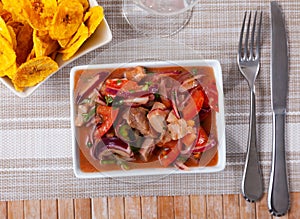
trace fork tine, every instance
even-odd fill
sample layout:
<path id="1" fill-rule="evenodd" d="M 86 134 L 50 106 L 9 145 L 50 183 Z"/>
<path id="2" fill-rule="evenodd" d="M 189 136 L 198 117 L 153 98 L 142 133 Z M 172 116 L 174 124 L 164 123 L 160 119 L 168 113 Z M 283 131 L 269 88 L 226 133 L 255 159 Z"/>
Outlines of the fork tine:
<path id="1" fill-rule="evenodd" d="M 260 56 L 260 48 L 261 34 L 262 18 L 262 16 L 263 12 L 260 13 L 260 18 L 258 30 L 256 42 L 257 47 L 256 45 L 256 58 L 258 59 Z"/>
<path id="2" fill-rule="evenodd" d="M 250 12 L 248 21 L 247 30 L 246 34 L 244 47 L 245 47 L 244 53 L 244 57 L 247 58 L 248 52 L 248 43 L 250 30 L 251 16 L 251 12 Z"/>
<path id="3" fill-rule="evenodd" d="M 247 12 L 245 12 L 242 26 L 240 34 L 239 46 L 238 57 L 239 55 L 239 60 L 243 59 L 242 58 L 242 51 L 243 53 L 242 49 L 243 43 L 242 44 L 243 38 L 244 30 L 246 18 L 247 16 Z"/>
<path id="4" fill-rule="evenodd" d="M 250 48 L 249 59 L 252 59 L 254 57 L 253 50 L 254 44 L 254 40 L 256 25 L 257 11 L 255 13 L 253 24 L 251 36 Z"/>

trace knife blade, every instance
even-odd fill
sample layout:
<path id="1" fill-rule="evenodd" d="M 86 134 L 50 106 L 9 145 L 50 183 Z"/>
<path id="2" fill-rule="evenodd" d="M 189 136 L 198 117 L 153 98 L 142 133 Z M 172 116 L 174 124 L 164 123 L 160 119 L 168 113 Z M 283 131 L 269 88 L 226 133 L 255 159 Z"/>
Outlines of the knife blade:
<path id="1" fill-rule="evenodd" d="M 283 216 L 289 209 L 290 200 L 289 195 L 288 183 L 285 153 L 285 123 L 287 99 L 288 87 L 288 47 L 286 30 L 282 11 L 277 2 L 273 1 L 271 4 L 271 30 L 272 38 L 271 82 L 272 107 L 273 113 L 273 126 L 272 149 L 272 162 L 271 171 L 268 194 L 268 208 L 271 213 L 276 216 Z"/>

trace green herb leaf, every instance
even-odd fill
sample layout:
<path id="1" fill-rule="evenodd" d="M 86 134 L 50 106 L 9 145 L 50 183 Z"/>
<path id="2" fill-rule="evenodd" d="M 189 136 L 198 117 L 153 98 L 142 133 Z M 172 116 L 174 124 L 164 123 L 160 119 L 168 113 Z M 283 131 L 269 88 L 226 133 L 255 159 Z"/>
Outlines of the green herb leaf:
<path id="1" fill-rule="evenodd" d="M 122 80 L 120 79 L 117 80 L 117 85 L 121 85 L 122 84 Z"/>
<path id="2" fill-rule="evenodd" d="M 145 84 L 142 88 L 143 91 L 145 91 L 149 90 L 149 88 L 152 84 L 151 80 L 150 82 L 145 82 Z"/>
<path id="3" fill-rule="evenodd" d="M 89 140 L 86 145 L 89 149 L 90 148 L 92 147 L 92 144 Z"/>
<path id="4" fill-rule="evenodd" d="M 194 75 L 198 74 L 198 70 L 196 69 L 192 69 L 191 73 Z"/>
<path id="5" fill-rule="evenodd" d="M 91 118 L 91 117 L 95 115 L 96 111 L 96 107 L 94 106 L 88 113 L 84 113 L 82 114 L 83 118 L 84 123 L 85 122 L 88 122 Z"/>
<path id="6" fill-rule="evenodd" d="M 80 104 L 84 104 L 89 103 L 91 102 L 91 98 L 85 98 L 87 99 L 83 99 Z"/>
<path id="7" fill-rule="evenodd" d="M 130 147 L 133 153 L 138 153 L 140 149 L 141 148 L 137 147 L 130 145 Z"/>
<path id="8" fill-rule="evenodd" d="M 124 163 L 122 163 L 121 166 L 124 170 L 129 170 L 130 169 L 128 165 Z"/>
<path id="9" fill-rule="evenodd" d="M 159 93 L 155 93 L 154 96 L 155 96 L 155 100 L 161 99 L 160 98 L 160 94 Z"/>
<path id="10" fill-rule="evenodd" d="M 105 100 L 107 105 L 111 104 L 113 101 L 113 97 L 109 96 L 105 96 Z"/>
<path id="11" fill-rule="evenodd" d="M 114 164 L 116 163 L 116 160 L 101 160 L 100 163 L 101 164 L 105 165 Z"/>

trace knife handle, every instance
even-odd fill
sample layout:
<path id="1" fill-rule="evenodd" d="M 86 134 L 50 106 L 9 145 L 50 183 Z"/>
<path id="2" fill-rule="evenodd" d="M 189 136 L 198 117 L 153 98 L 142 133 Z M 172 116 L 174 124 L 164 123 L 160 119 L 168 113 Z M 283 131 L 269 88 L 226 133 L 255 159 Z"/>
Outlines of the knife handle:
<path id="1" fill-rule="evenodd" d="M 285 110 L 284 110 L 277 112 L 279 111 L 273 113 L 273 143 L 272 163 L 270 179 L 268 195 L 268 206 L 269 210 L 273 215 L 277 216 L 281 216 L 287 213 L 289 209 L 290 199 L 289 200 L 288 182 L 286 165 L 285 150 Z"/>
<path id="2" fill-rule="evenodd" d="M 257 152 L 256 129 L 256 113 L 255 94 L 254 90 L 251 91 L 250 106 L 251 106 L 250 115 L 249 132 L 248 137 L 247 152 L 244 171 L 243 175 L 242 186 L 242 193 L 244 197 L 247 201 L 254 202 L 258 200 L 262 197 L 263 193 L 263 180 Z"/>

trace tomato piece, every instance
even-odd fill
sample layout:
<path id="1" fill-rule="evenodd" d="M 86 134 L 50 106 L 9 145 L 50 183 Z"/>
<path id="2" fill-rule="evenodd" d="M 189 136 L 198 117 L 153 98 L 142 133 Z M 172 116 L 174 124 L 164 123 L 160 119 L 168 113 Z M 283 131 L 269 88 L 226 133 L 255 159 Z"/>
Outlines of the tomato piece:
<path id="1" fill-rule="evenodd" d="M 160 156 L 159 158 L 160 162 L 163 167 L 167 167 L 176 160 L 177 157 L 179 156 L 180 152 L 178 148 L 179 147 L 173 147 L 175 148 L 170 149 L 172 148 L 165 148 L 164 152 L 163 150 L 162 153 L 158 156 Z"/>
<path id="2" fill-rule="evenodd" d="M 196 147 L 200 147 L 205 145 L 207 143 L 208 139 L 208 137 L 206 131 L 205 132 L 204 128 L 200 127 L 199 130 L 198 135 L 198 139 L 196 145 Z"/>
<path id="3" fill-rule="evenodd" d="M 100 117 L 99 118 L 100 121 L 101 119 L 100 125 L 98 125 L 93 135 L 95 139 L 101 139 L 102 136 L 107 133 L 107 132 L 111 127 L 117 116 L 119 110 L 109 106 L 103 105 L 99 105 L 96 110 L 96 116 Z"/>
<path id="4" fill-rule="evenodd" d="M 134 92 L 134 91 L 139 89 L 139 84 L 138 86 L 137 82 L 129 80 L 125 78 L 120 78 L 122 79 L 107 79 L 100 91 L 103 96 L 108 96 L 115 97 L 119 91 L 126 92 Z"/>
<path id="5" fill-rule="evenodd" d="M 202 107 L 204 102 L 205 96 L 205 95 L 202 90 L 201 87 L 196 87 L 198 88 L 193 89 L 190 95 L 188 103 L 183 109 L 182 111 L 183 117 L 185 120 L 189 120 L 193 118 L 198 114 Z"/>
<path id="6" fill-rule="evenodd" d="M 215 146 L 216 146 L 217 143 L 218 142 L 213 139 L 209 139 L 205 130 L 201 127 L 199 129 L 198 139 L 196 144 L 193 150 L 193 152 L 199 153 L 197 152 L 203 152 L 210 149 Z"/>
<path id="7" fill-rule="evenodd" d="M 119 79 L 107 79 L 105 82 L 105 86 L 113 89 L 119 89 L 125 84 L 129 81 L 127 80 L 129 79 L 123 78 Z"/>

